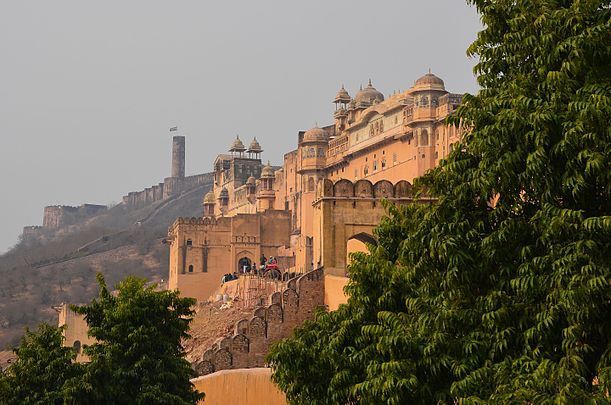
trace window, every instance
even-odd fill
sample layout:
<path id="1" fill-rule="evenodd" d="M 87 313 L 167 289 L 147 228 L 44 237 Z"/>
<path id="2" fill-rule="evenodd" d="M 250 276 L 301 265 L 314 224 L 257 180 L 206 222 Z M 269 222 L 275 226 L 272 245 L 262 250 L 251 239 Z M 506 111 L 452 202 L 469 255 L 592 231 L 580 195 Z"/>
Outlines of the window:
<path id="1" fill-rule="evenodd" d="M 435 159 L 438 159 L 438 153 L 436 150 L 435 155 Z"/>
<path id="2" fill-rule="evenodd" d="M 188 246 L 192 246 L 192 241 L 191 239 L 187 239 L 186 244 Z"/>
<path id="3" fill-rule="evenodd" d="M 373 163 L 373 172 L 377 171 L 378 167 L 378 162 L 376 159 Z"/>
<path id="4" fill-rule="evenodd" d="M 420 146 L 428 146 L 429 144 L 429 139 L 428 132 L 426 129 L 422 129 L 420 133 Z"/>
<path id="5" fill-rule="evenodd" d="M 363 172 L 364 176 L 367 176 L 369 171 L 368 166 L 369 165 L 365 165 L 363 169 Z"/>
<path id="6" fill-rule="evenodd" d="M 393 164 L 394 166 L 397 162 L 397 153 L 395 153 L 397 152 L 393 153 Z"/>
<path id="7" fill-rule="evenodd" d="M 81 342 L 78 340 L 76 340 L 73 344 L 73 348 L 76 353 L 81 353 Z"/>
<path id="8" fill-rule="evenodd" d="M 453 144 L 450 144 L 449 147 L 449 152 L 451 153 L 453 150 Z"/>
<path id="9" fill-rule="evenodd" d="M 315 182 L 313 177 L 310 177 L 308 180 L 308 191 L 314 191 L 315 186 Z"/>
<path id="10" fill-rule="evenodd" d="M 193 273 L 193 267 L 194 269 L 193 265 L 189 265 L 188 270 L 189 273 Z"/>
<path id="11" fill-rule="evenodd" d="M 382 159 L 381 163 L 381 167 L 383 170 L 386 166 L 386 159 Z"/>

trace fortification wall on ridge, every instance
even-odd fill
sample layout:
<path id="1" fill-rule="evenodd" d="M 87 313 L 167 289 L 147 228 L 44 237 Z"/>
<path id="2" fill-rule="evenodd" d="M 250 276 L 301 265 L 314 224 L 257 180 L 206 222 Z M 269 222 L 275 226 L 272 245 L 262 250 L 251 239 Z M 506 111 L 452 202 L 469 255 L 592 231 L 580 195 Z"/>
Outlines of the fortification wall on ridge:
<path id="1" fill-rule="evenodd" d="M 43 224 L 43 228 L 50 229 L 55 229 L 79 223 L 89 218 L 99 214 L 107 210 L 107 206 L 103 205 L 88 204 L 84 204 L 78 207 L 68 206 L 62 205 L 48 206 L 44 208 Z"/>
<path id="2" fill-rule="evenodd" d="M 205 173 L 196 175 L 184 177 L 171 177 L 167 178 L 161 183 L 137 192 L 131 192 L 122 198 L 123 203 L 130 208 L 139 208 L 171 197 L 190 190 L 201 185 L 212 184 L 214 177 L 213 173 Z"/>

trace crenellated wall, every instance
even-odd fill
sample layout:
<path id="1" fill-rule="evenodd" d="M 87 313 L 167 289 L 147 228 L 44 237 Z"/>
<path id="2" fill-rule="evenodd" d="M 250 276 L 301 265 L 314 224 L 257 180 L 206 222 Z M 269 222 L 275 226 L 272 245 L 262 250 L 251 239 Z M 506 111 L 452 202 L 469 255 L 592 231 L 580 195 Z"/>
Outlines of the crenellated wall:
<path id="1" fill-rule="evenodd" d="M 324 278 L 323 269 L 317 269 L 309 272 L 300 277 L 289 281 L 286 289 L 282 292 L 273 293 L 270 297 L 270 305 L 255 309 L 251 318 L 238 321 L 235 326 L 233 335 L 219 339 L 212 347 L 205 351 L 201 360 L 194 365 L 197 372 L 201 375 L 206 375 L 221 370 L 265 367 L 264 359 L 269 349 L 270 345 L 279 340 L 290 336 L 294 328 L 301 325 L 306 319 L 312 319 L 315 309 L 324 305 Z"/>
<path id="2" fill-rule="evenodd" d="M 139 208 L 155 202 L 160 201 L 190 190 L 201 185 L 209 184 L 211 187 L 214 180 L 214 173 L 206 173 L 185 177 L 172 177 L 166 178 L 163 182 L 138 192 L 131 192 L 122 198 L 123 203 L 130 208 Z"/>

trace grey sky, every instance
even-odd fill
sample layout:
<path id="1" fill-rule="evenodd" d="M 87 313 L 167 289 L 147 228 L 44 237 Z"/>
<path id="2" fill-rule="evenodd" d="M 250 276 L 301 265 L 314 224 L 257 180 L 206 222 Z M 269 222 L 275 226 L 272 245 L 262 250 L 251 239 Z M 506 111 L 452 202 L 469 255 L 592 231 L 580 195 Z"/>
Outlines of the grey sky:
<path id="1" fill-rule="evenodd" d="M 247 143 L 256 135 L 264 149 L 264 157 L 279 165 L 283 153 L 295 147 L 297 131 L 332 122 L 332 99 L 343 82 L 351 96 L 371 77 L 375 87 L 386 95 L 409 86 L 429 69 L 444 79 L 448 90 L 455 92 L 475 92 L 477 88 L 472 72 L 475 61 L 468 59 L 464 52 L 482 26 L 474 9 L 457 0 L 350 1 L 346 0 L 307 1 L 277 0 L 211 2 L 199 1 L 110 0 L 94 2 L 75 0 L 34 1 L 0 0 L 0 169 L 3 180 L 0 197 L 0 252 L 14 244 L 24 225 L 41 225 L 44 206 L 52 204 L 111 203 L 130 191 L 139 190 L 163 180 L 170 172 L 170 127 L 176 125 L 187 138 L 187 175 L 209 171 L 215 154 L 225 151 L 237 133 Z"/>

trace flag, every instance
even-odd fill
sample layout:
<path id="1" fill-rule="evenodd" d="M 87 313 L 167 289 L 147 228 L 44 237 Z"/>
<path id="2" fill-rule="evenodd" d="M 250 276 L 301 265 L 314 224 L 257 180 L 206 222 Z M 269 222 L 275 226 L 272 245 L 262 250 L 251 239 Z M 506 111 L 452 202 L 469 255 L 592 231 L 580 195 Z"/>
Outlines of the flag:
<path id="1" fill-rule="evenodd" d="M 178 131 L 178 127 L 176 125 L 175 127 L 171 127 L 169 130 L 170 132 L 177 131 Z"/>

